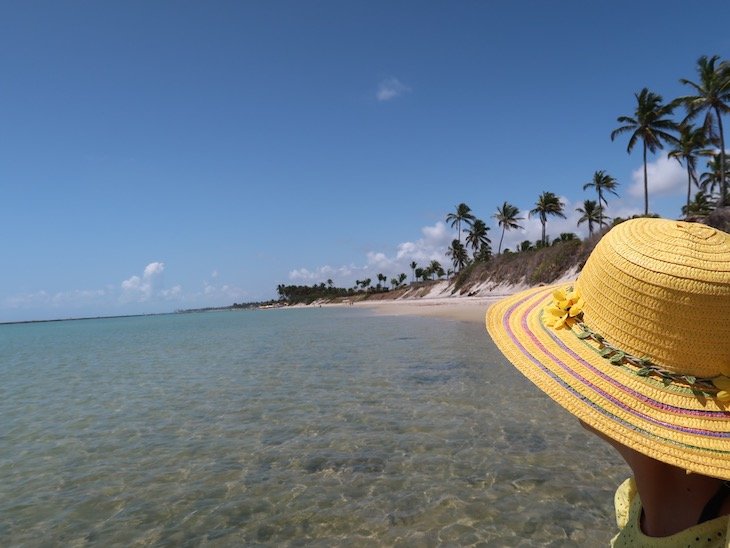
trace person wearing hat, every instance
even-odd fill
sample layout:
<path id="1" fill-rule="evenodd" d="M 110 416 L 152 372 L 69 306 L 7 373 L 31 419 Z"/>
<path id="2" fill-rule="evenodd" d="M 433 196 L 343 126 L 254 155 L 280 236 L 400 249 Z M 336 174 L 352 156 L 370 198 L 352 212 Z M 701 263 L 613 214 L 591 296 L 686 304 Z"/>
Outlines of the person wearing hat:
<path id="1" fill-rule="evenodd" d="M 730 235 L 702 224 L 644 218 L 623 222 L 607 233 L 596 246 L 575 282 L 526 290 L 492 305 L 486 313 L 487 330 L 505 357 L 539 388 L 576 417 L 587 428 L 614 446 L 632 470 L 633 476 L 619 487 L 614 498 L 619 531 L 611 546 L 730 546 L 730 431 Z"/>

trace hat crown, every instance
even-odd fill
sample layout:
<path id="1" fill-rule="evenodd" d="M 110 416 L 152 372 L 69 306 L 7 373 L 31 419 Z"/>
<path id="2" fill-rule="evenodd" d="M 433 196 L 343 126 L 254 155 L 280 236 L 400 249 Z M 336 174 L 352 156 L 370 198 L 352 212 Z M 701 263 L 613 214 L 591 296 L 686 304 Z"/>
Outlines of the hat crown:
<path id="1" fill-rule="evenodd" d="M 730 375 L 730 235 L 704 225 L 671 220 L 640 218 L 621 223 L 604 236 L 591 254 L 576 283 L 584 302 L 583 322 L 613 345 L 638 357 L 648 357 L 653 363 L 678 374 L 710 378 L 721 374 Z"/>

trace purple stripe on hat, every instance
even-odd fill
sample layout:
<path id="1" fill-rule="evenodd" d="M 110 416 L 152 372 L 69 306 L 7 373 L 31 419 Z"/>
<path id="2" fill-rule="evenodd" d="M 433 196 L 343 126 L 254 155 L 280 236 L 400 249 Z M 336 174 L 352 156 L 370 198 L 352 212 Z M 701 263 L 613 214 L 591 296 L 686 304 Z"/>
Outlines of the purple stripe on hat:
<path id="1" fill-rule="evenodd" d="M 526 317 L 540 302 L 536 301 L 521 317 L 521 326 L 535 344 L 559 366 L 566 372 L 597 393 L 610 401 L 628 413 L 649 422 L 672 430 L 718 438 L 730 438 L 730 433 L 724 433 L 678 426 L 654 419 L 624 404 L 586 379 L 570 368 L 556 356 L 549 352 L 533 333 L 528 329 Z M 728 417 L 730 413 L 693 410 L 684 409 L 660 403 L 622 385 L 597 369 L 574 352 L 552 334 L 548 333 L 554 341 L 577 361 L 620 390 L 628 393 L 635 398 L 655 408 L 662 410 L 690 416 L 713 417 Z M 531 294 L 513 305 L 507 312 L 503 318 L 503 326 L 515 346 L 539 368 L 550 377 L 561 385 L 578 398 L 589 404 L 597 410 L 634 429 L 638 428 L 595 404 L 589 401 L 559 377 L 548 369 L 533 356 L 527 350 L 519 341 L 509 325 L 509 320 L 515 312 L 516 308 L 535 295 Z"/>

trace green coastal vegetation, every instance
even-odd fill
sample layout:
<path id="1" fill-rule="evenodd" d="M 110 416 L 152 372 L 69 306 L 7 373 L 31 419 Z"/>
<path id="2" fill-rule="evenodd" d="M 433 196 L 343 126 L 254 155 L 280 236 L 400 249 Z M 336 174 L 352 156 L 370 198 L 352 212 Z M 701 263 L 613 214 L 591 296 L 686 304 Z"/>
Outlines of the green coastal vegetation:
<path id="1" fill-rule="evenodd" d="M 576 210 L 580 215 L 577 224 L 586 226 L 589 236 L 582 241 L 575 233 L 563 233 L 551 241 L 546 228 L 552 218 L 566 218 L 565 205 L 554 192 L 545 190 L 537 196 L 533 209 L 523 212 L 508 201 L 504 201 L 491 216 L 500 231 L 497 250 L 493 252 L 490 228 L 466 203 L 459 203 L 444 219 L 458 233 L 445 253 L 452 264 L 442 265 L 436 259 L 427 264 L 410 263 L 410 273 L 402 273 L 390 279 L 382 273 L 358 281 L 350 288 L 335 287 L 331 279 L 316 285 L 278 285 L 279 304 L 286 305 L 326 301 L 359 300 L 423 295 L 437 281 L 447 279 L 453 281 L 453 293 L 470 294 L 477 285 L 487 283 L 491 285 L 524 283 L 532 285 L 552 282 L 570 270 L 580 268 L 603 232 L 626 219 L 608 217 L 605 213 L 610 198 L 617 197 L 620 184 L 606 169 L 599 169 L 582 183 L 582 187 L 589 195 Z M 626 151 L 631 155 L 640 146 L 643 163 L 643 216 L 656 216 L 650 212 L 647 157 L 667 148 L 667 155 L 687 170 L 687 197 L 678 217 L 689 221 L 704 222 L 726 231 L 730 230 L 730 216 L 723 118 L 730 110 L 730 62 L 715 56 L 701 56 L 697 61 L 695 78 L 678 80 L 687 88 L 688 94 L 667 101 L 659 94 L 645 87 L 635 94 L 632 114 L 617 116 L 618 126 L 608 133 L 612 142 L 627 138 Z M 523 240 L 513 249 L 503 249 L 504 233 L 522 228 L 521 222 L 528 218 L 538 218 L 541 224 L 541 238 L 536 241 Z"/>

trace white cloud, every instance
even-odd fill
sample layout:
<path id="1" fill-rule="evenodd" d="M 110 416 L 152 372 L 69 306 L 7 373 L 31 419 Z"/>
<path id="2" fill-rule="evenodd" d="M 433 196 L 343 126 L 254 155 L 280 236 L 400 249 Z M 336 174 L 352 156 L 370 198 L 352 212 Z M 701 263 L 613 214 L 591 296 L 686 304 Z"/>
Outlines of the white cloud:
<path id="1" fill-rule="evenodd" d="M 178 285 L 166 290 L 163 286 L 163 280 L 162 276 L 165 269 L 164 263 L 160 262 L 151 262 L 144 269 L 142 277 L 134 275 L 122 282 L 121 287 L 122 292 L 119 298 L 121 302 L 127 303 L 132 302 L 145 302 L 156 298 L 169 299 L 173 299 L 179 297 L 182 292 L 182 287 Z"/>
<path id="2" fill-rule="evenodd" d="M 666 154 L 663 154 L 655 160 L 647 163 L 647 169 L 648 191 L 651 199 L 652 196 L 667 196 L 682 195 L 686 192 L 687 180 L 687 176 L 686 169 L 674 159 L 668 158 Z M 628 194 L 636 198 L 643 198 L 644 194 L 644 185 L 643 164 L 632 172 L 632 182 L 628 189 Z"/>
<path id="3" fill-rule="evenodd" d="M 433 225 L 421 228 L 423 237 L 417 240 L 404 242 L 397 245 L 394 254 L 390 255 L 386 252 L 380 251 L 371 251 L 365 254 L 365 264 L 359 266 L 351 265 L 334 268 L 328 265 L 322 266 L 314 269 L 300 268 L 289 272 L 289 279 L 296 282 L 307 283 L 321 283 L 331 278 L 336 286 L 345 287 L 352 285 L 356 279 L 372 278 L 378 273 L 382 273 L 390 278 L 395 277 L 401 273 L 411 274 L 410 262 L 414 261 L 421 266 L 425 266 L 433 260 L 439 261 L 445 269 L 451 267 L 451 262 L 446 256 L 446 251 L 451 242 L 456 236 L 456 232 L 448 227 L 444 222 L 440 221 Z"/>
<path id="4" fill-rule="evenodd" d="M 150 279 L 160 274 L 164 271 L 164 263 L 160 262 L 154 262 L 149 264 L 145 267 L 143 275 L 145 279 Z"/>
<path id="5" fill-rule="evenodd" d="M 98 302 L 104 298 L 107 294 L 106 290 L 100 289 L 95 290 L 73 290 L 61 292 L 57 292 L 52 299 L 52 303 L 55 305 L 64 305 L 69 304 L 78 305 Z"/>
<path id="6" fill-rule="evenodd" d="M 17 309 L 25 309 L 43 307 L 49 307 L 54 308 L 71 306 L 70 307 L 77 308 L 85 306 L 104 303 L 109 296 L 109 291 L 102 289 L 87 289 L 83 290 L 77 290 L 61 291 L 54 293 L 50 293 L 44 290 L 40 291 L 12 296 L 5 299 L 4 303 L 8 308 Z"/>
<path id="7" fill-rule="evenodd" d="M 293 281 L 310 282 L 314 281 L 319 282 L 325 281 L 328 279 L 340 279 L 350 277 L 359 268 L 352 266 L 343 266 L 335 268 L 325 265 L 312 270 L 305 268 L 296 269 L 289 272 L 289 279 Z"/>
<path id="8" fill-rule="evenodd" d="M 411 91 L 411 89 L 394 77 L 389 77 L 379 83 L 376 93 L 376 97 L 378 101 L 383 102 L 392 100 L 402 95 Z"/>
<path id="9" fill-rule="evenodd" d="M 49 304 L 52 296 L 44 290 L 40 290 L 40 291 L 12 296 L 5 299 L 5 304 L 10 308 L 23 308 Z"/>
<path id="10" fill-rule="evenodd" d="M 213 285 L 207 282 L 203 282 L 203 295 L 206 301 L 217 305 L 218 303 L 227 304 L 231 304 L 235 301 L 246 297 L 247 292 L 240 288 L 231 284 Z"/>

